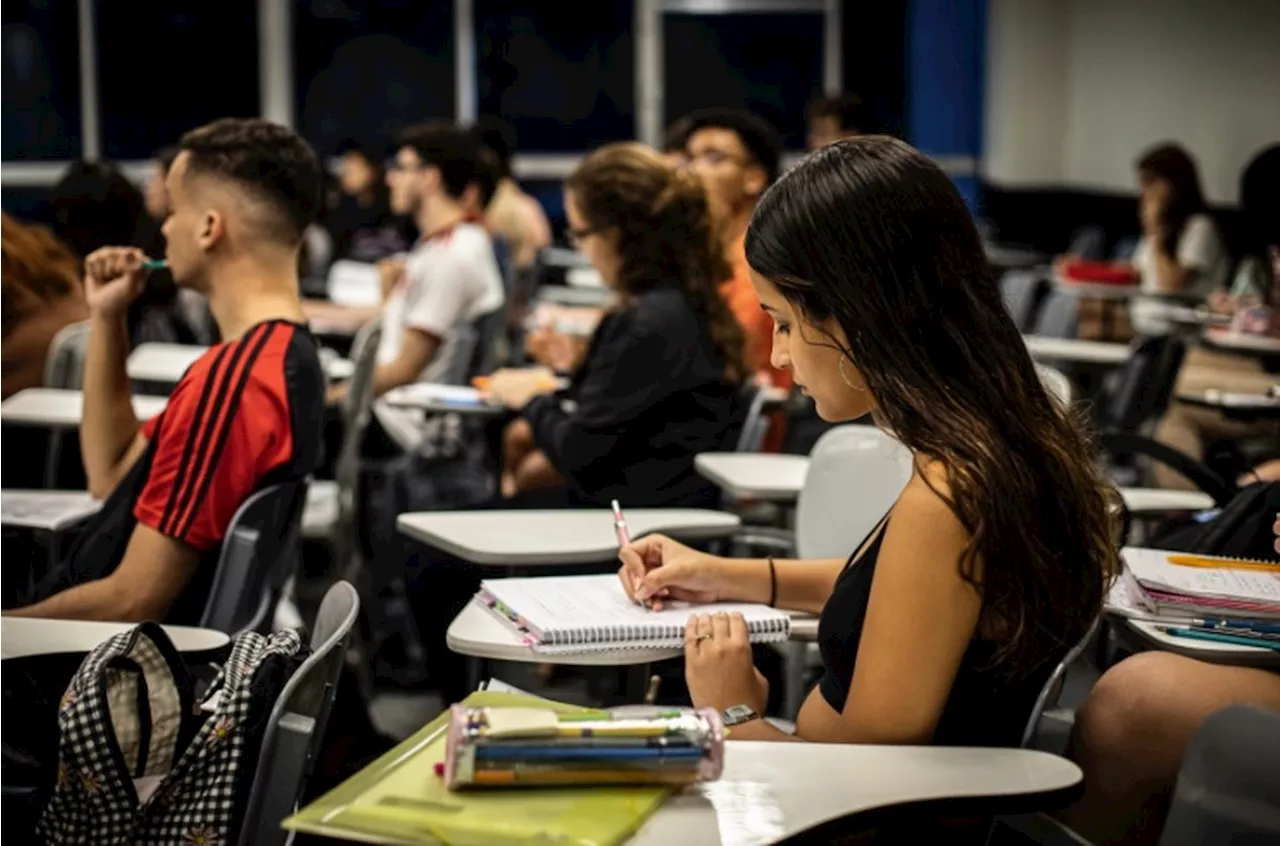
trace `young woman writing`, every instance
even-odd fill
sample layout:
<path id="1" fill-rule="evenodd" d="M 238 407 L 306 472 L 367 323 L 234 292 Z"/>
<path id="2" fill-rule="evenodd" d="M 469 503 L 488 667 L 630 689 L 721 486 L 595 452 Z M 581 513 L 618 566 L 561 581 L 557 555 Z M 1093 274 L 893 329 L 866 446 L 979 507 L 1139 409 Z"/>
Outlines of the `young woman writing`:
<path id="1" fill-rule="evenodd" d="M 665 599 L 771 601 L 776 607 L 822 614 L 818 638 L 826 674 L 800 711 L 794 736 L 755 718 L 734 727 L 734 738 L 915 744 L 1016 745 L 1038 692 L 1052 668 L 1085 633 L 1100 610 L 1106 583 L 1116 565 L 1106 486 L 1093 465 L 1088 442 L 1075 420 L 1043 390 L 1024 344 L 1003 307 L 970 215 L 947 176 L 919 152 L 889 137 L 864 137 L 836 143 L 810 156 L 765 193 L 753 216 L 745 244 L 760 305 L 774 320 L 773 362 L 787 368 L 827 421 L 851 420 L 867 413 L 914 452 L 915 472 L 890 511 L 847 561 L 731 560 L 697 552 L 663 537 L 647 537 L 621 550 L 620 578 L 629 594 L 659 606 Z M 760 713 L 767 696 L 767 685 L 752 665 L 745 625 L 738 616 L 698 615 L 686 632 L 687 681 L 694 704 L 726 709 L 743 704 Z"/>

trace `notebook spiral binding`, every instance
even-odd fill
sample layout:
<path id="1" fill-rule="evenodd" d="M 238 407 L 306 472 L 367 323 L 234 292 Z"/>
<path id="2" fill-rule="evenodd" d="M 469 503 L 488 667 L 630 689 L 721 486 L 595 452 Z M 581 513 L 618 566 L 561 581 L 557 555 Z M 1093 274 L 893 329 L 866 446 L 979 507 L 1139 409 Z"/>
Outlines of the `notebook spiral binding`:
<path id="1" fill-rule="evenodd" d="M 644 649 L 678 649 L 684 646 L 684 628 L 678 624 L 656 628 L 652 625 L 616 624 L 570 629 L 553 629 L 542 632 L 542 641 L 533 646 L 535 651 L 548 654 Z M 753 642 L 769 643 L 785 641 L 790 637 L 790 618 L 781 620 L 759 621 L 747 624 Z"/>

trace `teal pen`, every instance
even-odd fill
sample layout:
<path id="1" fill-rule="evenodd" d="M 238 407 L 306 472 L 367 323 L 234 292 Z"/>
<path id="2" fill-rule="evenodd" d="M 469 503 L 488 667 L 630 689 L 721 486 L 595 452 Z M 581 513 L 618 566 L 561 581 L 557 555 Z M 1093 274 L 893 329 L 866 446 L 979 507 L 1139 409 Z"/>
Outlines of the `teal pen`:
<path id="1" fill-rule="evenodd" d="M 1223 632 L 1171 627 L 1157 627 L 1162 631 L 1170 635 L 1178 637 L 1218 642 L 1280 651 L 1280 641 L 1271 641 L 1264 639 L 1235 634 L 1228 634 Z"/>
<path id="2" fill-rule="evenodd" d="M 1235 618 L 1208 617 L 1191 621 L 1193 625 L 1219 629 L 1236 630 L 1245 630 L 1257 633 L 1273 635 L 1280 635 L 1280 623 L 1270 623 L 1261 621 Z"/>
<path id="3" fill-rule="evenodd" d="M 167 268 L 167 261 L 163 259 L 144 259 L 139 266 L 143 269 L 152 270 L 158 270 Z"/>

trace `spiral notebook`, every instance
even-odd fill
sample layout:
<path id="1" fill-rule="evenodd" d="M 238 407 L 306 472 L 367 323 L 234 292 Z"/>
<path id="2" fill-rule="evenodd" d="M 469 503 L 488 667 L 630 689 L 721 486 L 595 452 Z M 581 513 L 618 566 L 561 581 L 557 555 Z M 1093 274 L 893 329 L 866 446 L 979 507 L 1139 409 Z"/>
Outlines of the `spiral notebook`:
<path id="1" fill-rule="evenodd" d="M 483 580 L 477 601 L 522 636 L 535 651 L 547 654 L 563 654 L 646 648 L 682 648 L 686 623 L 691 613 L 741 612 L 746 620 L 752 643 L 784 642 L 790 635 L 790 617 L 784 612 L 761 604 L 719 603 L 707 606 L 676 602 L 657 612 L 635 604 L 624 592 L 616 574 Z"/>
<path id="2" fill-rule="evenodd" d="M 1121 553 L 1129 580 L 1125 589 L 1146 611 L 1166 615 L 1210 614 L 1241 617 L 1280 618 L 1280 564 L 1215 556 L 1184 556 L 1198 559 L 1204 564 L 1220 561 L 1220 566 L 1186 566 L 1175 562 L 1185 554 L 1163 550 L 1127 547 Z"/>

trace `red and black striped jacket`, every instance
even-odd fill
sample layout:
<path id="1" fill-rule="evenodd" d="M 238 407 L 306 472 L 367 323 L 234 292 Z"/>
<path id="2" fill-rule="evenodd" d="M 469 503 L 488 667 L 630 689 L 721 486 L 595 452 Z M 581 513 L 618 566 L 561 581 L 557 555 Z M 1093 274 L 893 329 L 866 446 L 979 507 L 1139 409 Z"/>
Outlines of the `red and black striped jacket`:
<path id="1" fill-rule="evenodd" d="M 202 556 L 199 569 L 162 622 L 196 624 L 206 603 L 222 539 L 236 510 L 251 494 L 270 484 L 305 479 L 321 462 L 325 383 L 313 338 L 306 328 L 280 319 L 256 324 L 238 339 L 215 346 L 189 367 L 172 393 L 164 411 L 141 427 L 148 446 L 68 553 L 61 567 L 39 592 L 39 599 L 81 583 L 106 577 L 120 564 L 135 526 L 140 523 L 198 550 Z"/>

